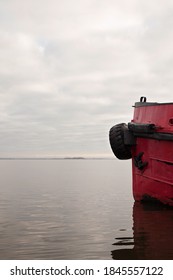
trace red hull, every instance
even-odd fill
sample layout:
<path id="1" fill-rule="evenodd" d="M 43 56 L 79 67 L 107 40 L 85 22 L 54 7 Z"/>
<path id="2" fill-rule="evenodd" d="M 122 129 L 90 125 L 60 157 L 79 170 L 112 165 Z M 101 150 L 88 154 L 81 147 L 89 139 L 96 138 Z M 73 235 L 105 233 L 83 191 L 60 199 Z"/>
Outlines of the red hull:
<path id="1" fill-rule="evenodd" d="M 110 130 L 109 137 L 112 150 L 116 157 L 123 160 L 132 158 L 133 184 L 133 193 L 135 201 L 145 201 L 143 200 L 158 201 L 173 207 L 173 103 L 154 103 L 146 102 L 146 97 L 141 97 L 140 102 L 136 102 L 134 108 L 134 116 L 132 121 L 128 125 L 123 123 L 113 126 Z"/>
<path id="2" fill-rule="evenodd" d="M 136 144 L 132 148 L 132 160 L 133 182 L 133 193 L 135 201 L 148 200 L 155 200 L 168 205 L 173 206 L 173 138 L 172 140 L 173 133 L 173 103 L 163 104 L 140 102 L 135 104 L 134 117 L 132 121 L 133 124 L 155 124 L 155 129 L 154 133 L 148 134 L 140 133 L 136 133 Z M 134 163 L 134 159 L 139 155 L 143 155 L 139 157 L 141 162 L 146 162 L 146 166 L 140 169 Z"/>

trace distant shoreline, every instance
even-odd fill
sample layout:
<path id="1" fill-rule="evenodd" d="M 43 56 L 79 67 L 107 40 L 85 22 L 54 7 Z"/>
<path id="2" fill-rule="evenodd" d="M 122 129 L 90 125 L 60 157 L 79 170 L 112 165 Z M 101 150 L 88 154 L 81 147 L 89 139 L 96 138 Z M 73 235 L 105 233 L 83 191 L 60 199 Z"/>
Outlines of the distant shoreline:
<path id="1" fill-rule="evenodd" d="M 40 157 L 0 157 L 0 160 L 111 160 L 115 158 L 113 158 L 95 157 L 87 157 L 89 158 L 85 157 L 61 157 L 63 158 L 57 157 L 58 158 L 54 157 L 42 157 L 44 158 Z"/>

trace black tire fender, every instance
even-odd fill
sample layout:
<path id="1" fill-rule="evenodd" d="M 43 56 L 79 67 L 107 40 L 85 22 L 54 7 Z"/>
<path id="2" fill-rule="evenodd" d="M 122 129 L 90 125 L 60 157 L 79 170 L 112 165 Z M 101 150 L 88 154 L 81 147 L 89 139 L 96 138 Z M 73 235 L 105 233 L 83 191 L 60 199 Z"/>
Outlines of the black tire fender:
<path id="1" fill-rule="evenodd" d="M 110 129 L 109 136 L 110 145 L 115 156 L 119 159 L 123 160 L 130 159 L 132 158 L 131 151 L 131 146 L 129 145 L 125 145 L 124 142 L 124 131 L 127 130 L 128 130 L 128 126 L 124 123 L 121 123 L 114 126 Z"/>

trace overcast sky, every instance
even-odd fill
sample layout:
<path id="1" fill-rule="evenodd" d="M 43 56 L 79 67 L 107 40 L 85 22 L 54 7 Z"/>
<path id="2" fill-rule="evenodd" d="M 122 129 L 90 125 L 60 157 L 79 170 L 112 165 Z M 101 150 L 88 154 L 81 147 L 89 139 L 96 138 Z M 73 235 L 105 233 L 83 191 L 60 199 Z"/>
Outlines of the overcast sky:
<path id="1" fill-rule="evenodd" d="M 165 0 L 62 0 L 0 0 L 0 157 L 11 156 L 113 156 L 108 141 L 108 135 L 110 127 L 117 123 L 131 121 L 133 114 L 132 106 L 142 95 L 147 96 L 149 101 L 164 102 L 173 101 L 173 1 Z"/>

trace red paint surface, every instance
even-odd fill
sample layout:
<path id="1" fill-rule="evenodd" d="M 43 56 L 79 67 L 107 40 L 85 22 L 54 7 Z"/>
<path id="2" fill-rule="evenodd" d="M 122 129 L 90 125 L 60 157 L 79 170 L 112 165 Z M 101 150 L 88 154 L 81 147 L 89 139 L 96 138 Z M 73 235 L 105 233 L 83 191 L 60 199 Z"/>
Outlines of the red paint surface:
<path id="1" fill-rule="evenodd" d="M 156 199 L 165 204 L 170 204 L 168 205 L 173 206 L 173 141 L 167 141 L 144 138 L 137 137 L 136 145 L 132 149 L 133 190 L 134 199 L 138 201 L 142 200 L 144 197 L 148 196 Z M 169 104 L 160 104 L 153 106 L 148 106 L 136 107 L 134 111 L 134 117 L 132 121 L 135 123 L 154 123 L 157 127 L 157 132 L 168 133 L 173 133 L 173 104 L 171 103 Z M 141 160 L 149 162 L 148 164 L 143 170 L 139 170 L 134 164 L 133 158 L 141 152 L 145 152 L 144 153 Z"/>

